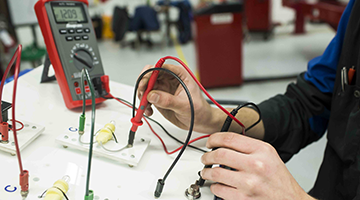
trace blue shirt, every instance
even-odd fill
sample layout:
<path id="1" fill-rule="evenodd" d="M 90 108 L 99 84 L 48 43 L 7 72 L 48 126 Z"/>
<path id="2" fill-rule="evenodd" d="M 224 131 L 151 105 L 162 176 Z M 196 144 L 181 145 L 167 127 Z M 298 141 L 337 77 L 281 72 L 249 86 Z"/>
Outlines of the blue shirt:
<path id="1" fill-rule="evenodd" d="M 309 61 L 308 65 L 308 69 L 304 76 L 306 80 L 310 82 L 316 86 L 321 92 L 326 93 L 333 93 L 336 75 L 337 67 L 341 53 L 342 48 L 346 30 L 347 26 L 350 16 L 355 0 L 350 0 L 347 7 L 344 11 L 338 26 L 337 33 L 328 46 L 322 55 L 313 59 Z M 330 117 L 330 111 L 326 109 L 320 115 L 316 115 L 309 118 L 309 123 L 312 131 L 314 131 L 317 135 L 321 137 L 325 132 L 328 126 L 328 122 Z"/>
<path id="2" fill-rule="evenodd" d="M 320 56 L 313 59 L 309 61 L 308 65 L 308 69 L 305 75 L 305 79 L 313 83 L 321 92 L 326 93 L 331 93 L 333 92 L 336 74 L 336 71 L 339 60 L 347 26 L 349 19 L 355 0 L 350 0 L 347 7 L 344 11 L 338 26 L 337 33 L 326 49 L 324 53 Z"/>

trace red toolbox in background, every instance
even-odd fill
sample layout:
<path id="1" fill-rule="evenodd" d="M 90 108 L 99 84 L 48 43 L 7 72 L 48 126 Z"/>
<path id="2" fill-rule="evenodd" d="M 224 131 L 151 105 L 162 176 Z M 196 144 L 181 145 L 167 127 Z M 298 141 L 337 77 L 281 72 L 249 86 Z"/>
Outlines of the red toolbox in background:
<path id="1" fill-rule="evenodd" d="M 245 11 L 246 23 L 247 27 L 250 32 L 263 32 L 264 34 L 264 38 L 267 39 L 271 34 L 273 29 L 272 14 L 272 0 L 245 0 Z"/>
<path id="2" fill-rule="evenodd" d="M 222 3 L 220 4 L 213 4 L 196 11 L 195 10 L 194 17 L 196 26 L 195 33 L 195 41 L 197 60 L 197 66 L 199 71 L 200 81 L 205 88 L 210 88 L 241 85 L 243 81 L 242 72 L 242 41 L 243 37 L 242 28 L 242 13 L 243 5 L 240 3 Z"/>

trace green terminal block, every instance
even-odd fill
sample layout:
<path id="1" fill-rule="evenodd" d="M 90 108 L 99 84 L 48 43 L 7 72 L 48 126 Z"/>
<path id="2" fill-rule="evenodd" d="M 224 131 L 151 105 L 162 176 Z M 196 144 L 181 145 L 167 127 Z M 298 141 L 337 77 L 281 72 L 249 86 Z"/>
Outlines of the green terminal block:
<path id="1" fill-rule="evenodd" d="M 85 120 L 85 116 L 83 113 L 80 117 L 79 122 L 79 128 L 78 133 L 81 135 L 85 134 L 84 133 Z"/>
<path id="2" fill-rule="evenodd" d="M 93 191 L 91 190 L 89 190 L 89 194 L 87 197 L 85 194 L 85 200 L 93 200 L 94 196 Z"/>

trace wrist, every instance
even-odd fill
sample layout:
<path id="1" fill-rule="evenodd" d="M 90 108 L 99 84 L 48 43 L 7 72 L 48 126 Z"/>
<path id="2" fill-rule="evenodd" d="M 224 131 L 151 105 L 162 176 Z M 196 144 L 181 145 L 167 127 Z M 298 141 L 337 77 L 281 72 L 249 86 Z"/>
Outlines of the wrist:
<path id="1" fill-rule="evenodd" d="M 317 200 L 311 196 L 302 189 L 300 185 L 295 181 L 297 180 L 294 180 L 297 190 L 297 196 L 300 197 L 299 200 Z"/>
<path id="2" fill-rule="evenodd" d="M 198 129 L 196 131 L 204 133 L 212 133 L 219 132 L 225 120 L 227 115 L 224 112 L 217 108 L 213 107 L 209 105 L 209 107 L 207 110 L 210 112 L 202 114 L 201 120 L 199 120 L 199 126 L 195 129 Z"/>

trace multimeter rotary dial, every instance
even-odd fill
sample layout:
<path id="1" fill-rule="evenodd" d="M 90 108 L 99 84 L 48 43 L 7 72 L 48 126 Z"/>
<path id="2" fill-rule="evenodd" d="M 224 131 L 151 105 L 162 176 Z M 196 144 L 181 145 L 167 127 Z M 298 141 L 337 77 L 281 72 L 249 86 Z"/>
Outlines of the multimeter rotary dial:
<path id="1" fill-rule="evenodd" d="M 73 62 L 76 68 L 80 71 L 84 68 L 89 69 L 87 70 L 92 71 L 93 70 L 95 65 L 98 64 L 97 59 L 97 58 L 94 51 L 93 52 L 93 48 L 86 44 L 77 44 L 72 48 L 70 56 L 73 60 Z"/>

